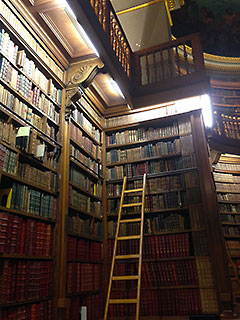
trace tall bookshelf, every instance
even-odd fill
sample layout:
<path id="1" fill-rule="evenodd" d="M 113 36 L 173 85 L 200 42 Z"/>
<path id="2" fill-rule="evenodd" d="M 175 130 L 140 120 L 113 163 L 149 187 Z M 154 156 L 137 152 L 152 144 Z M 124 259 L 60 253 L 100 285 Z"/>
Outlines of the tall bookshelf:
<path id="1" fill-rule="evenodd" d="M 75 109 L 67 125 L 67 131 L 65 148 L 67 150 L 65 163 L 67 174 L 66 181 L 68 182 L 66 192 L 68 196 L 66 222 L 65 233 L 66 231 L 65 262 L 62 281 L 66 283 L 64 293 L 69 302 L 68 304 L 69 308 L 65 319 L 78 320 L 83 306 L 87 308 L 88 319 L 94 320 L 102 318 L 103 306 L 103 254 L 102 231 L 102 190 L 103 186 L 102 167 L 102 140 L 103 135 L 101 127 L 89 112 L 93 108 L 85 96 L 75 103 Z"/>
<path id="2" fill-rule="evenodd" d="M 235 155 L 223 154 L 220 157 L 218 162 L 213 166 L 213 173 L 219 206 L 219 211 L 222 224 L 223 236 L 224 234 L 226 248 L 229 253 L 229 261 L 230 273 L 232 281 L 232 288 L 234 296 L 236 302 L 239 302 L 240 298 L 240 285 L 239 278 L 240 274 L 239 270 L 240 256 L 240 184 L 240 157 Z"/>
<path id="3" fill-rule="evenodd" d="M 106 190 L 107 212 L 106 216 L 108 245 L 108 263 L 111 261 L 123 176 L 127 176 L 127 189 L 141 188 L 143 174 L 147 172 L 147 181 L 145 207 L 141 302 L 141 317 L 184 317 L 196 314 L 218 314 L 222 308 L 219 288 L 219 280 L 215 276 L 214 272 L 216 265 L 214 248 L 215 242 L 223 246 L 223 242 L 213 238 L 209 227 L 213 222 L 209 220 L 209 213 L 216 223 L 217 216 L 215 210 L 217 205 L 213 186 L 206 192 L 203 180 L 203 175 L 211 177 L 200 113 L 197 111 L 155 120 L 122 125 L 106 129 L 106 171 L 107 185 Z M 136 284 L 132 281 L 116 281 L 112 298 L 124 299 L 136 297 Z M 109 310 L 109 317 L 123 317 L 127 315 L 134 315 L 134 306 L 127 306 L 120 305 Z M 137 266 L 134 260 L 127 264 L 119 263 L 114 271 L 115 275 L 136 274 Z M 138 250 L 135 240 L 129 240 L 117 248 L 117 254 L 136 254 Z M 119 230 L 122 235 L 139 234 L 138 225 L 133 223 Z M 139 203 L 138 195 L 128 197 L 127 203 Z M 134 209 L 125 213 L 132 219 L 138 213 Z M 220 290 L 230 291 L 229 287 Z M 221 269 L 226 271 L 226 265 Z"/>
<path id="4" fill-rule="evenodd" d="M 229 82 L 229 83 L 224 82 L 212 81 L 211 90 L 211 94 L 213 107 L 214 125 L 213 129 L 216 134 L 224 138 L 231 139 L 239 140 L 240 138 L 239 129 L 240 131 L 240 89 L 238 84 Z"/>
<path id="5" fill-rule="evenodd" d="M 57 272 L 56 267 L 58 257 L 57 244 L 57 231 L 59 223 L 59 211 L 58 200 L 61 193 L 58 179 L 60 170 L 59 157 L 62 149 L 60 120 L 64 111 L 62 99 L 64 69 L 55 62 L 53 55 L 42 46 L 42 41 L 26 23 L 20 14 L 9 1 L 0 1 L 0 127 L 0 196 L 1 200 L 0 209 L 0 317 L 5 320 L 28 316 L 33 318 L 46 319 L 54 319 L 56 315 Z"/>

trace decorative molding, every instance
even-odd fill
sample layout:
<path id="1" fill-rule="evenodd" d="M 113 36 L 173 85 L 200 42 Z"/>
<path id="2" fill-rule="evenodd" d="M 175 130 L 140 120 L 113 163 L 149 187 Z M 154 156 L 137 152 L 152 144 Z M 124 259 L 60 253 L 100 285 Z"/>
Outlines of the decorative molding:
<path id="1" fill-rule="evenodd" d="M 55 36 L 63 46 L 65 49 L 69 54 L 72 58 L 74 55 L 74 50 L 70 44 L 53 21 L 49 16 L 48 14 L 41 12 L 38 13 L 52 31 L 53 32 Z"/>
<path id="2" fill-rule="evenodd" d="M 86 88 L 90 83 L 87 83 L 89 78 L 91 78 L 91 82 L 92 82 L 94 78 L 99 72 L 106 73 L 105 67 L 102 61 L 98 58 L 87 61 L 83 61 L 79 63 L 73 64 L 70 65 L 68 70 L 67 73 L 67 88 L 74 88 L 80 85 L 81 84 L 82 85 Z M 83 85 L 83 84 L 88 84 L 87 85 Z"/>
<path id="3" fill-rule="evenodd" d="M 67 74 L 66 98 L 66 104 L 65 119 L 68 120 L 72 114 L 76 107 L 72 105 L 72 102 L 75 102 L 80 99 L 84 92 L 90 85 L 98 73 L 106 73 L 107 70 L 102 61 L 98 58 L 97 58 L 90 61 L 86 61 L 70 65 Z"/>

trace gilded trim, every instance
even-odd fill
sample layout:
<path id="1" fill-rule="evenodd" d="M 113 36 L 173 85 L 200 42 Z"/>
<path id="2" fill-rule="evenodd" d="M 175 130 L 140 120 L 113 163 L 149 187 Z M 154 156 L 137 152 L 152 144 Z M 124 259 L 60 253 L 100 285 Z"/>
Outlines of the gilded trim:
<path id="1" fill-rule="evenodd" d="M 116 13 L 118 15 L 119 15 L 131 12 L 137 10 L 153 5 L 159 3 L 166 1 L 167 0 L 154 0 L 150 1 L 150 2 L 139 5 L 126 9 L 123 10 Z"/>

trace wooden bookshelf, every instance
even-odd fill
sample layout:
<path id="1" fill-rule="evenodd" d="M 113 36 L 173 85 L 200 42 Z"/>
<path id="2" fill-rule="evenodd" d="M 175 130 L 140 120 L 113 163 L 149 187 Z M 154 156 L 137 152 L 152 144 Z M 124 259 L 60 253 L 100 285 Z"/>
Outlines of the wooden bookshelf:
<path id="1" fill-rule="evenodd" d="M 43 41 L 24 20 L 20 13 L 10 1 L 0 1 L 0 24 L 1 28 L 0 45 L 0 151 L 1 158 L 0 173 L 0 192 L 5 189 L 7 193 L 8 205 L 1 197 L 0 217 L 1 233 L 0 257 L 2 270 L 0 281 L 0 285 L 3 289 L 0 298 L 0 316 L 15 317 L 15 312 L 26 312 L 32 317 L 39 317 L 40 309 L 45 319 L 56 319 L 58 288 L 58 271 L 56 266 L 59 262 L 58 241 L 59 234 L 60 208 L 58 201 L 63 193 L 59 193 L 58 176 L 60 172 L 61 140 L 61 130 L 60 119 L 64 109 L 63 97 L 64 85 L 63 80 L 64 70 L 53 54 L 43 48 Z M 21 130 L 27 132 L 24 136 L 18 135 Z M 8 273 L 8 279 L 7 284 L 5 277 Z M 26 67 L 31 64 L 31 69 Z"/>
<path id="2" fill-rule="evenodd" d="M 219 205 L 219 209 L 220 216 L 222 223 L 223 234 L 225 239 L 225 244 L 229 254 L 229 271 L 232 281 L 233 295 L 237 302 L 239 298 L 236 292 L 237 283 L 234 279 L 239 276 L 234 274 L 233 270 L 232 265 L 235 265 L 237 270 L 237 260 L 235 259 L 240 259 L 240 253 L 237 247 L 240 240 L 240 202 L 237 198 L 240 192 L 239 175 L 239 165 L 240 163 L 238 157 L 233 156 L 229 155 L 228 156 L 222 155 L 217 163 L 214 167 L 213 176 L 214 178 Z M 229 200 L 223 200 L 223 197 L 227 199 L 229 198 Z M 224 190 L 220 189 L 224 186 Z"/>
<path id="3" fill-rule="evenodd" d="M 143 281 L 142 304 L 142 312 L 144 312 L 145 291 L 151 293 L 152 311 L 149 310 L 149 317 L 157 316 L 154 295 L 159 290 L 164 290 L 170 297 L 172 292 L 179 289 L 179 295 L 198 294 L 195 299 L 197 313 L 218 313 L 217 288 L 215 284 L 213 261 L 211 239 L 209 228 L 206 223 L 207 211 L 213 213 L 213 209 L 205 206 L 206 196 L 205 187 L 201 175 L 211 176 L 210 167 L 206 165 L 205 170 L 198 151 L 206 148 L 205 142 L 198 112 L 172 117 L 168 119 L 136 124 L 131 126 L 111 128 L 106 130 L 106 150 L 112 154 L 107 154 L 106 173 L 107 178 L 106 185 L 106 214 L 104 218 L 108 227 L 105 237 L 108 241 L 108 250 L 106 255 L 110 264 L 114 233 L 114 225 L 116 221 L 121 191 L 123 174 L 129 176 L 127 189 L 134 189 L 141 188 L 141 181 L 143 173 L 147 172 L 147 177 L 143 250 L 143 264 L 142 277 Z M 160 283 L 160 274 L 165 272 L 156 269 L 152 264 L 157 265 L 163 263 L 178 263 L 190 273 L 195 275 L 196 283 L 189 276 L 187 285 L 154 285 L 154 281 Z M 128 150 L 136 150 L 133 148 L 146 148 L 151 143 L 150 150 L 156 148 L 159 141 L 170 144 L 175 143 L 180 146 L 180 151 L 154 156 L 142 157 L 138 159 L 113 160 L 124 152 L 128 155 Z M 121 249 L 121 254 L 134 254 L 137 249 L 133 243 Z M 218 212 L 213 185 L 209 196 L 215 207 L 216 212 L 213 225 L 216 221 Z M 137 227 L 132 226 L 128 231 L 124 229 L 120 235 L 137 234 Z M 162 161 L 162 169 L 158 166 L 154 172 L 148 170 L 155 161 Z M 207 290 L 210 295 L 211 303 L 207 305 L 204 290 Z M 150 130 L 159 133 L 153 138 L 149 138 Z M 128 212 L 125 216 L 137 216 L 139 212 Z M 133 166 L 139 164 L 140 173 L 136 173 Z M 136 194 L 133 194 L 134 199 L 129 202 L 139 202 Z M 162 316 L 171 317 L 170 313 L 166 310 Z M 157 208 L 159 203 L 164 204 L 165 208 Z M 161 136 L 161 130 L 168 132 L 165 136 Z M 167 228 L 167 224 L 174 226 L 173 230 Z M 185 308 L 185 314 L 194 312 Z M 111 312 L 111 319 L 118 315 Z M 148 270 L 144 266 L 145 262 L 149 264 Z M 146 139 L 140 138 L 143 131 Z M 113 176 L 109 170 L 116 170 Z M 115 287 L 113 292 L 117 293 L 119 289 Z M 164 296 L 158 304 L 164 303 Z M 122 167 L 121 174 L 117 168 Z M 140 164 L 147 165 L 142 169 Z M 180 269 L 177 276 L 181 277 Z M 178 194 L 178 200 L 173 198 Z M 124 139 L 132 139 L 133 141 L 127 141 Z M 191 267 L 187 264 L 191 260 Z M 161 223 L 161 232 L 158 229 Z M 119 294 L 123 293 L 120 287 Z M 175 247 L 178 242 L 180 247 Z M 223 268 L 226 273 L 226 265 Z M 130 264 L 135 264 L 133 260 Z M 173 265 L 170 270 L 174 270 Z M 169 277 L 174 278 L 173 274 Z M 204 244 L 200 244 L 204 240 Z"/>

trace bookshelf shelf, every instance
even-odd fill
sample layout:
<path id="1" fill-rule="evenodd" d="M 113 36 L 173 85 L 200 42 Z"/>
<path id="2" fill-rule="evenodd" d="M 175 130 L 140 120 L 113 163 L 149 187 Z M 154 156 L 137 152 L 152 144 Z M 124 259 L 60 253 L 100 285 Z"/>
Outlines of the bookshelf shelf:
<path id="1" fill-rule="evenodd" d="M 93 217 L 96 219 L 101 220 L 102 220 L 102 217 L 99 217 L 93 213 L 82 210 L 79 209 L 79 208 L 69 205 L 69 207 L 68 205 L 69 209 L 77 212 L 86 216 Z"/>
<path id="2" fill-rule="evenodd" d="M 240 171 L 227 170 L 223 170 L 214 168 L 214 172 L 225 173 L 233 174 L 240 175 Z"/>
<path id="3" fill-rule="evenodd" d="M 240 235 L 232 235 L 224 234 L 224 237 L 227 239 L 240 239 Z"/>
<path id="4" fill-rule="evenodd" d="M 85 171 L 85 173 L 89 175 L 97 180 L 99 179 L 103 179 L 103 178 L 92 170 L 82 163 L 80 162 L 81 161 L 72 156 L 70 156 L 70 161 L 80 168 Z"/>
<path id="5" fill-rule="evenodd" d="M 102 240 L 97 238 L 95 238 L 90 235 L 83 235 L 71 232 L 67 232 L 68 235 L 73 237 L 89 240 L 91 241 L 102 242 Z"/>
<path id="6" fill-rule="evenodd" d="M 53 148 L 58 147 L 62 148 L 61 147 L 63 146 L 54 139 L 46 134 L 41 130 L 28 121 L 23 118 L 19 115 L 6 106 L 4 105 L 0 102 L 0 111 L 18 123 L 19 125 L 24 126 L 26 125 L 31 127 L 37 131 L 40 138 L 44 140 L 47 144 L 51 145 Z"/>
<path id="7" fill-rule="evenodd" d="M 72 123 L 80 129 L 84 134 L 85 135 L 89 138 L 97 145 L 102 145 L 102 143 L 97 140 L 86 130 L 85 130 L 83 126 L 80 125 L 82 124 L 79 124 L 72 116 L 70 119 Z"/>
<path id="8" fill-rule="evenodd" d="M 83 189 L 82 187 L 75 183 L 71 182 L 69 182 L 70 185 L 80 191 L 94 199 L 98 201 L 102 201 L 102 198 L 98 196 L 93 194 L 86 189 Z"/>
<path id="9" fill-rule="evenodd" d="M 83 291 L 70 294 L 67 294 L 68 297 L 80 296 L 85 295 L 90 295 L 99 293 L 103 290 L 101 289 L 97 290 L 95 290 Z"/>
<path id="10" fill-rule="evenodd" d="M 72 139 L 70 139 L 73 144 L 77 146 L 77 149 L 78 147 L 81 151 L 82 152 L 86 155 L 92 158 L 94 161 L 99 162 L 101 161 L 98 159 L 91 153 L 78 143 L 78 142 L 71 138 Z"/>
<path id="11" fill-rule="evenodd" d="M 198 170 L 197 167 L 190 167 L 192 168 L 187 168 L 179 169 L 168 171 L 158 173 L 148 174 L 147 173 L 147 178 L 164 177 L 164 176 L 177 175 L 186 172 L 191 171 Z M 120 183 L 124 180 L 122 179 L 111 179 L 106 181 L 107 184 L 114 183 Z M 139 180 L 142 179 L 143 175 L 138 175 L 140 176 L 129 177 L 128 180 L 129 181 Z"/>
<path id="12" fill-rule="evenodd" d="M 232 212 L 228 211 L 230 212 L 221 211 L 219 213 L 221 214 L 225 214 L 229 215 L 227 214 L 232 215 L 240 215 L 240 211 L 238 212 Z"/>
<path id="13" fill-rule="evenodd" d="M 144 158 L 136 160 L 131 160 L 119 162 L 109 164 L 108 162 L 107 167 L 112 167 L 120 165 L 128 164 L 133 163 L 138 163 L 147 161 L 151 161 L 163 159 L 169 159 L 182 156 L 181 155 L 181 153 L 172 153 L 174 154 L 169 154 L 153 157 Z"/>
<path id="14" fill-rule="evenodd" d="M 217 188 L 216 192 L 219 193 L 224 193 L 239 194 L 240 192 L 240 191 L 232 190 L 231 189 L 227 190 L 218 190 Z"/>
<path id="15" fill-rule="evenodd" d="M 46 169 L 51 171 L 55 173 L 57 173 L 57 170 L 46 164 L 41 161 L 40 159 L 36 158 L 32 155 L 25 152 L 21 150 L 0 139 L 0 144 L 4 145 L 5 146 L 13 151 L 17 153 L 21 156 L 34 163 L 38 166 L 46 168 Z"/>
<path id="16" fill-rule="evenodd" d="M 57 221 L 47 218 L 32 214 L 19 210 L 9 208 L 3 207 L 5 206 L 0 206 L 0 210 L 3 211 L 7 212 L 21 216 L 27 217 L 33 219 L 39 220 L 40 221 L 47 222 L 53 224 L 57 223 L 55 222 Z"/>
<path id="17" fill-rule="evenodd" d="M 2 171 L 2 176 L 8 177 L 7 178 L 12 180 L 17 181 L 26 185 L 30 186 L 34 188 L 45 192 L 52 195 L 56 195 L 58 193 L 56 192 L 55 192 L 41 186 L 39 186 L 36 184 L 32 183 L 25 179 L 23 179 L 19 177 L 16 175 L 15 175 Z"/>
<path id="18" fill-rule="evenodd" d="M 151 139 L 143 140 L 132 142 L 121 144 L 111 144 L 106 146 L 106 150 L 117 149 L 125 148 L 127 147 L 136 146 L 141 145 L 139 146 L 153 142 L 164 141 L 172 140 L 181 137 L 178 135 L 170 135 L 168 136 L 160 137 Z"/>
<path id="19" fill-rule="evenodd" d="M 231 225 L 240 226 L 240 223 L 234 222 L 222 222 L 222 225 Z"/>
<path id="20" fill-rule="evenodd" d="M 18 306 L 27 304 L 31 304 L 40 302 L 50 300 L 53 298 L 51 297 L 46 297 L 48 298 L 44 298 L 34 299 L 21 301 L 7 302 L 9 303 L 0 304 L 0 307 L 5 307 L 3 308 L 14 306 Z"/>
<path id="21" fill-rule="evenodd" d="M 83 263 L 98 264 L 103 264 L 103 261 L 86 260 L 76 259 L 69 259 L 66 261 L 71 262 Z"/>
<path id="22" fill-rule="evenodd" d="M 11 259 L 28 260 L 53 260 L 54 258 L 55 257 L 45 256 L 35 256 L 31 255 L 31 256 L 26 255 L 14 254 L 1 254 L 0 252 L 0 259 Z"/>
<path id="23" fill-rule="evenodd" d="M 218 200 L 219 203 L 227 203 L 225 204 L 230 203 L 228 204 L 233 203 L 240 204 L 240 201 L 238 200 Z"/>
<path id="24" fill-rule="evenodd" d="M 177 192 L 186 191 L 186 189 L 184 188 L 178 188 L 176 189 L 166 190 L 162 190 L 156 191 L 146 192 L 145 195 L 154 195 L 163 194 L 171 192 Z M 107 196 L 107 199 L 119 199 L 121 198 L 120 194 L 119 196 Z M 134 196 L 138 196 L 140 194 L 135 194 L 133 193 L 130 195 Z"/>

